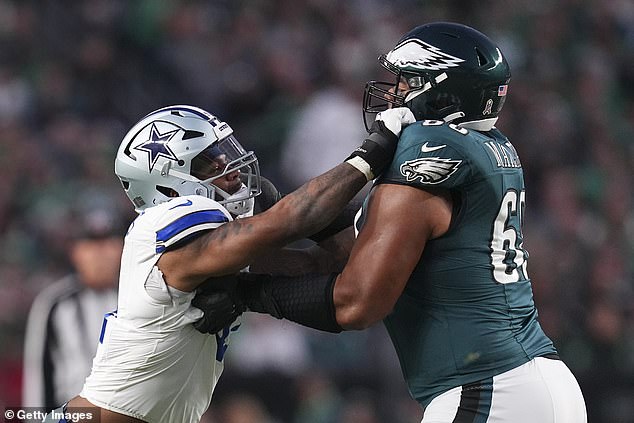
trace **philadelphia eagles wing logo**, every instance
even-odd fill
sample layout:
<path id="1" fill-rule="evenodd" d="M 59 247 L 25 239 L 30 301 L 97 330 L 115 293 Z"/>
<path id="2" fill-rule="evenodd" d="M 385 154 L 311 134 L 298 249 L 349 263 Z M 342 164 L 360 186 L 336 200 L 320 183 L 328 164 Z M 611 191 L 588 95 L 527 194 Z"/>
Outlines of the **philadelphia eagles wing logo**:
<path id="1" fill-rule="evenodd" d="M 408 39 L 394 48 L 386 57 L 389 62 L 399 67 L 410 67 L 423 70 L 443 70 L 454 67 L 458 67 L 464 60 L 444 52 L 439 48 L 418 39 Z"/>
<path id="2" fill-rule="evenodd" d="M 451 175 L 455 173 L 462 160 L 457 160 L 434 157 L 426 157 L 404 162 L 400 167 L 400 172 L 409 183 L 419 178 L 422 184 L 438 184 L 448 179 Z"/>

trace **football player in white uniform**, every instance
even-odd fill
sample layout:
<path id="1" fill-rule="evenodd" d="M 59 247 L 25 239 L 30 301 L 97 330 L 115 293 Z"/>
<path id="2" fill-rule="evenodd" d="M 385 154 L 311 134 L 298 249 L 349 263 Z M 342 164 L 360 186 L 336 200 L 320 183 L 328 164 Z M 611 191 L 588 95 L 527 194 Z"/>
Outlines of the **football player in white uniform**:
<path id="1" fill-rule="evenodd" d="M 292 242 L 318 232 L 327 226 L 362 187 L 390 163 L 402 127 L 414 121 L 413 116 L 407 108 L 392 109 L 379 115 L 367 139 L 341 164 L 310 181 L 262 213 L 252 216 L 255 197 L 262 191 L 257 158 L 253 152 L 247 152 L 236 139 L 230 126 L 202 109 L 190 106 L 171 106 L 150 113 L 133 126 L 122 141 L 115 162 L 115 171 L 139 215 L 127 231 L 122 258 L 117 309 L 105 316 L 92 369 L 80 394 L 55 412 L 66 412 L 84 421 L 79 413 L 89 407 L 99 413 L 102 423 L 137 422 L 197 422 L 209 406 L 214 388 L 222 372 L 229 335 L 239 327 L 239 309 L 224 320 L 217 322 L 211 334 L 198 332 L 193 326 L 204 314 L 192 304 L 197 289 L 206 284 L 220 285 L 233 283 L 232 277 L 261 257 Z M 322 313 L 317 309 L 315 319 L 319 320 Z"/>

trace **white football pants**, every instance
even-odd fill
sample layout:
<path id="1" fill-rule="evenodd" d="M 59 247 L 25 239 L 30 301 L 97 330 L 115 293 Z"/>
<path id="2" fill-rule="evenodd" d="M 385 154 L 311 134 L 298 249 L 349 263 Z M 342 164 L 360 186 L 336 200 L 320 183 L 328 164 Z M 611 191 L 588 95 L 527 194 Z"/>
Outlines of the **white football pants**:
<path id="1" fill-rule="evenodd" d="M 434 398 L 425 411 L 422 423 L 587 423 L 586 407 L 581 390 L 575 377 L 564 363 L 559 360 L 538 357 L 518 367 L 487 380 L 454 388 Z"/>

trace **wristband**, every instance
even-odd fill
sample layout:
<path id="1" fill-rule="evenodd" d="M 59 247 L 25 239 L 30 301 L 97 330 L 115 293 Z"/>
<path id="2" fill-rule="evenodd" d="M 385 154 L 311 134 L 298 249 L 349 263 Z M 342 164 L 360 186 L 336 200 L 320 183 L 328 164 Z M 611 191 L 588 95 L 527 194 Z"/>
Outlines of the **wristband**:
<path id="1" fill-rule="evenodd" d="M 374 179 L 374 175 L 370 166 L 364 159 L 359 156 L 354 156 L 346 160 L 346 162 L 354 167 L 365 175 L 368 182 Z"/>

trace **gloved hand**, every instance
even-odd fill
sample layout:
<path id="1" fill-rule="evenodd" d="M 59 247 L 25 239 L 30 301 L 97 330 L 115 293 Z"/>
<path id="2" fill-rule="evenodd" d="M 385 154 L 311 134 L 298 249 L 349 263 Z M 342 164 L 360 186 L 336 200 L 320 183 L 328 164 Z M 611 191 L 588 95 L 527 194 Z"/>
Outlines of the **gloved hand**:
<path id="1" fill-rule="evenodd" d="M 237 280 L 235 276 L 230 277 L 216 278 L 210 280 L 201 286 L 197 291 L 196 295 L 192 301 L 193 306 L 202 310 L 204 314 L 202 318 L 193 324 L 196 329 L 201 333 L 214 334 L 221 331 L 233 322 L 247 309 L 237 294 L 236 288 L 237 284 Z"/>
<path id="2" fill-rule="evenodd" d="M 374 122 L 370 128 L 369 135 L 358 148 L 353 151 L 346 161 L 356 167 L 365 174 L 369 181 L 384 171 L 391 161 L 397 146 L 399 136 L 403 128 L 416 121 L 410 109 L 405 107 L 399 107 L 385 110 L 377 114 Z"/>

